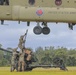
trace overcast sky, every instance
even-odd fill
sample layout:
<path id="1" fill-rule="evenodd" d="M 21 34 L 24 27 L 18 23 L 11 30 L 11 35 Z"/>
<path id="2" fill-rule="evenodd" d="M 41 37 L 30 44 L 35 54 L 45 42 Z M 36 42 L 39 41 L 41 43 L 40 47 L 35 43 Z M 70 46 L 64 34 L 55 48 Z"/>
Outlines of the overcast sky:
<path id="1" fill-rule="evenodd" d="M 54 46 L 56 47 L 61 46 L 69 48 L 76 48 L 76 26 L 74 26 L 74 30 L 73 31 L 68 28 L 68 24 L 66 23 L 57 23 L 59 24 L 53 23 L 48 23 L 49 28 L 50 26 L 51 32 L 49 35 L 42 35 L 44 34 L 39 35 L 35 35 L 33 32 L 33 29 L 35 25 L 36 27 L 36 22 L 31 22 L 30 26 L 28 27 L 26 26 L 26 22 L 21 22 L 21 24 L 17 24 L 19 23 L 16 21 L 5 21 L 5 24 L 9 24 L 7 25 L 0 25 L 0 44 L 2 44 L 4 48 L 10 47 L 13 48 L 17 47 L 18 45 L 20 35 L 23 35 L 26 31 L 26 29 L 28 29 L 28 33 L 26 43 L 26 47 L 30 47 L 34 49 L 40 46 L 43 47 Z"/>

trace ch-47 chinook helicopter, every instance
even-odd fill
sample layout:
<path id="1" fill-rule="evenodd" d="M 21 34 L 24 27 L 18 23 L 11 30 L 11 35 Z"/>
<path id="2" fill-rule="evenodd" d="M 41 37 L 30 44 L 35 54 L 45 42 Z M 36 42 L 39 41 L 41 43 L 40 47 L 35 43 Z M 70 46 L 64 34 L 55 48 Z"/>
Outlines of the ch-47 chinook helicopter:
<path id="1" fill-rule="evenodd" d="M 73 27 L 76 23 L 76 0 L 0 0 L 0 16 L 1 24 L 4 24 L 4 20 L 5 20 L 20 21 L 18 22 L 22 21 L 27 22 L 27 26 L 29 26 L 31 21 L 37 22 L 37 24 L 34 28 L 33 30 L 35 34 L 41 34 L 41 33 L 45 34 L 49 34 L 50 32 L 50 30 L 47 23 L 50 22 L 57 22 L 55 23 L 61 22 L 68 23 L 68 27 L 73 30 Z M 43 28 L 41 27 L 39 22 L 41 22 L 43 26 Z"/>

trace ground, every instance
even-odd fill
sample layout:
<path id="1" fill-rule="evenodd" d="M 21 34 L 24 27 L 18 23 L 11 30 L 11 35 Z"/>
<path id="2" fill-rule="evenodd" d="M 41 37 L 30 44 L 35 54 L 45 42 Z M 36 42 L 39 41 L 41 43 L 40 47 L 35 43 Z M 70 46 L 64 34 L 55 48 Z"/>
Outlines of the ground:
<path id="1" fill-rule="evenodd" d="M 33 69 L 32 71 L 24 72 L 19 72 L 13 71 L 15 72 L 10 72 L 10 68 L 8 67 L 0 67 L 0 75 L 76 75 L 76 67 L 68 67 L 68 71 L 62 71 L 58 68 L 49 68 L 51 69 L 45 68 L 47 69 L 39 68 Z"/>

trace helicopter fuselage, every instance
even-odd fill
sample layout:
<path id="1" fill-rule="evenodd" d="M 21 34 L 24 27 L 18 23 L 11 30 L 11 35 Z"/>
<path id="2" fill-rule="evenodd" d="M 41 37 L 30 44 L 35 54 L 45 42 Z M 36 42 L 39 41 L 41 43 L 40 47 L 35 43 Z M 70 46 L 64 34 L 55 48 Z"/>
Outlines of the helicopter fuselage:
<path id="1" fill-rule="evenodd" d="M 75 23 L 76 25 L 76 9 L 75 4 L 76 6 L 76 1 L 74 0 L 67 0 L 69 1 L 63 0 L 5 0 L 3 4 L 2 2 L 2 5 L 0 1 L 0 18 L 1 21 L 6 20 L 18 21 L 31 22 L 31 21 L 38 22 L 46 22 L 46 24 L 44 23 L 42 24 L 47 25 L 47 22 L 57 22 L 55 23 L 59 22 L 63 22 L 68 23 L 70 28 L 72 29 L 72 27 Z"/>

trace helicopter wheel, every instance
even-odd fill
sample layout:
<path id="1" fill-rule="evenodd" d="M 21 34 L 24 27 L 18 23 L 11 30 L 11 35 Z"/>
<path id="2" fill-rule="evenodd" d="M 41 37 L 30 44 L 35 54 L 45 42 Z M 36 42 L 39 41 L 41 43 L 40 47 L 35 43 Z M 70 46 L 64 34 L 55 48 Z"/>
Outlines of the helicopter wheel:
<path id="1" fill-rule="evenodd" d="M 34 26 L 33 32 L 38 35 L 42 33 L 42 28 L 40 26 L 36 26 L 35 28 Z"/>
<path id="2" fill-rule="evenodd" d="M 42 30 L 42 33 L 46 35 L 50 33 L 50 29 L 48 27 L 44 27 Z"/>

